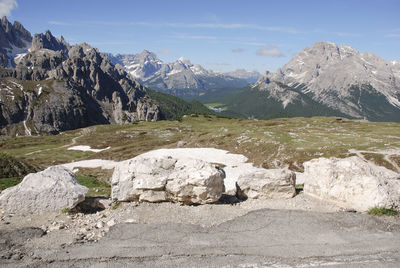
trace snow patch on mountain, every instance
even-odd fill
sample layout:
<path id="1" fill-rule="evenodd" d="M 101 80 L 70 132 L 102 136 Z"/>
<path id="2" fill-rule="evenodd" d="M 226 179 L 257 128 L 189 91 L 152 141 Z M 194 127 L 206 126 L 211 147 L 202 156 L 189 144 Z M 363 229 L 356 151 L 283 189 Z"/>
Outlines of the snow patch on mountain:
<path id="1" fill-rule="evenodd" d="M 114 64 L 120 64 L 135 78 L 141 82 L 146 86 L 153 89 L 164 91 L 178 95 L 195 94 L 209 90 L 224 88 L 240 88 L 246 86 L 249 82 L 242 78 L 219 73 L 207 70 L 198 64 L 193 64 L 190 60 L 180 57 L 177 61 L 170 63 L 165 63 L 159 59 L 154 53 L 146 50 L 138 54 L 128 55 L 118 55 L 106 54 Z"/>

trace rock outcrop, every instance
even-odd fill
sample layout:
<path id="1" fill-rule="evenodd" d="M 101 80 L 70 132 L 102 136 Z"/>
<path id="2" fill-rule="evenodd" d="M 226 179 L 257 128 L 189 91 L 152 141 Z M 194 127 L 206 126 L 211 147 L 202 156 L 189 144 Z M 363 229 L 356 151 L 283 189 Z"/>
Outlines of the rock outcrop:
<path id="1" fill-rule="evenodd" d="M 47 49 L 55 51 L 61 51 L 66 54 L 67 54 L 70 47 L 70 46 L 65 40 L 62 35 L 60 39 L 58 39 L 53 36 L 49 30 L 48 29 L 45 33 L 35 34 L 32 40 L 31 52 L 32 51 L 43 49 Z"/>
<path id="2" fill-rule="evenodd" d="M 151 121 L 159 120 L 159 109 L 147 94 L 145 88 L 127 74 L 120 65 L 114 66 L 101 52 L 85 43 L 71 46 L 62 38 L 58 39 L 53 36 L 49 30 L 44 34 L 35 35 L 32 44 L 32 49 L 20 59 L 11 77 L 0 79 L 0 128 L 0 133 L 4 134 L 13 135 L 52 133 L 84 127 L 97 124 L 119 124 L 142 120 Z"/>
<path id="3" fill-rule="evenodd" d="M 242 199 L 264 199 L 262 200 L 271 199 L 288 199 L 294 197 L 296 194 L 295 183 L 296 185 L 296 177 L 295 173 L 287 169 L 261 169 L 261 168 L 250 173 L 240 175 L 237 181 L 237 196 Z"/>
<path id="4" fill-rule="evenodd" d="M 16 20 L 12 25 L 5 16 L 1 18 L 0 31 L 0 67 L 15 67 L 14 57 L 17 61 L 21 56 L 28 51 L 32 38 L 31 34 Z"/>
<path id="5" fill-rule="evenodd" d="M 50 167 L 43 171 L 27 175 L 20 184 L 5 190 L 0 194 L 0 207 L 4 210 L 12 212 L 27 213 L 37 213 L 49 211 L 59 211 L 63 209 L 71 209 L 84 200 L 88 189 L 78 183 L 73 173 L 62 167 Z"/>
<path id="6" fill-rule="evenodd" d="M 199 160 L 187 158 L 159 157 L 150 157 L 138 156 L 138 157 L 122 162 L 115 168 L 111 181 L 112 187 L 112 199 L 122 201 L 170 202 L 178 202 L 184 204 L 202 204 L 213 203 L 218 201 L 224 191 L 224 172 L 212 164 Z"/>
<path id="7" fill-rule="evenodd" d="M 323 158 L 315 159 L 304 163 L 304 175 L 305 179 L 304 188 L 304 193 L 328 201 L 335 202 L 342 206 L 360 211 L 365 211 L 373 207 L 400 208 L 400 174 L 365 161 L 357 156 L 341 159 L 332 158 L 330 159 Z"/>

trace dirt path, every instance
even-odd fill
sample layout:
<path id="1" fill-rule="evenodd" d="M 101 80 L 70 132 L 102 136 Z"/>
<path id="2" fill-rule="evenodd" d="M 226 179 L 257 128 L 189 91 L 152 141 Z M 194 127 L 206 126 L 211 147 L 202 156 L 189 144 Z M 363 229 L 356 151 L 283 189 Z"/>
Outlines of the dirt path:
<path id="1" fill-rule="evenodd" d="M 21 261 L 5 261 L 0 265 L 13 267 L 19 264 L 37 267 L 193 267 L 312 267 L 318 266 L 343 267 L 400 267 L 400 221 L 393 222 L 363 214 L 341 212 L 327 213 L 303 211 L 261 209 L 238 217 L 215 226 L 203 227 L 197 224 L 181 223 L 125 223 L 114 225 L 106 236 L 97 243 L 75 244 L 59 248 L 45 247 L 30 249 L 31 258 L 25 258 Z"/>
<path id="2" fill-rule="evenodd" d="M 78 139 L 84 136 L 84 134 L 82 134 L 78 136 L 73 138 L 72 139 L 70 143 L 56 148 L 45 149 L 43 150 L 39 150 L 27 153 L 24 155 L 30 155 L 41 152 L 53 150 L 64 148 L 70 147 L 76 145 L 77 143 L 77 139 Z"/>
<path id="3" fill-rule="evenodd" d="M 382 150 L 372 151 L 368 150 L 364 150 L 348 149 L 349 153 L 353 153 L 368 162 L 375 164 L 375 163 L 371 161 L 366 159 L 363 154 L 364 153 L 381 154 L 385 157 L 383 159 L 389 163 L 395 168 L 398 173 L 400 173 L 400 166 L 394 161 L 389 158 L 392 156 L 400 156 L 400 149 Z"/>

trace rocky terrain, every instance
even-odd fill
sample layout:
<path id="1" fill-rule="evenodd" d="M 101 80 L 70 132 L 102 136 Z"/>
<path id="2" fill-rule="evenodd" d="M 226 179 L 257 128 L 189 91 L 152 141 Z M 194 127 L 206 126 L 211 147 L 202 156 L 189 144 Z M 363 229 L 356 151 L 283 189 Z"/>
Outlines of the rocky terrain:
<path id="1" fill-rule="evenodd" d="M 20 56 L 14 69 L 3 69 L 0 84 L 0 126 L 2 134 L 15 135 L 27 135 L 45 133 L 53 133 L 98 124 L 118 124 L 142 120 L 155 121 L 159 119 L 159 109 L 147 94 L 145 88 L 127 74 L 121 66 L 114 66 L 101 52 L 85 43 L 71 46 L 62 38 L 57 39 L 48 31 L 44 34 L 37 34 L 33 37 L 31 49 L 25 54 Z M 11 37 L 16 38 L 23 44 L 27 43 L 20 37 L 31 36 L 27 31 L 24 36 L 15 34 L 9 31 Z M 6 31 L 10 25 L 4 16 L 2 31 Z M 21 24 L 15 22 L 16 27 Z M 12 38 L 9 42 L 14 42 Z"/>
<path id="2" fill-rule="evenodd" d="M 21 57 L 27 52 L 31 45 L 32 39 L 31 35 L 22 25 L 22 24 L 16 21 L 12 24 L 8 21 L 6 17 L 2 17 L 1 21 L 0 34 L 0 67 L 15 67 Z"/>
<path id="3" fill-rule="evenodd" d="M 284 66 L 274 73 L 267 72 L 252 86 L 252 90 L 259 90 L 267 93 L 270 99 L 280 104 L 283 109 L 290 109 L 292 105 L 299 110 L 314 103 L 338 115 L 341 114 L 347 117 L 378 121 L 399 121 L 400 115 L 400 79 L 399 72 L 400 64 L 396 61 L 387 62 L 381 58 L 371 53 L 361 53 L 349 46 L 344 45 L 340 46 L 329 42 L 318 42 L 298 53 Z"/>
<path id="4" fill-rule="evenodd" d="M 193 266 L 197 267 L 227 265 L 260 265 L 313 266 L 317 265 L 358 266 L 372 267 L 376 265 L 394 267 L 399 263 L 399 217 L 379 219 L 368 215 L 357 214 L 352 208 L 358 199 L 357 193 L 347 195 L 348 206 L 343 207 L 324 198 L 323 190 L 318 200 L 309 195 L 306 186 L 314 184 L 312 174 L 326 172 L 326 159 L 305 163 L 306 169 L 305 190 L 293 198 L 295 178 L 294 174 L 284 170 L 253 168 L 240 170 L 237 183 L 239 197 L 245 193 L 247 200 L 222 198 L 221 191 L 222 173 L 228 180 L 238 172 L 223 172 L 225 163 L 244 167 L 243 156 L 230 155 L 225 151 L 216 154 L 226 154 L 229 160 L 208 159 L 215 165 L 207 165 L 197 159 L 216 149 L 210 148 L 156 150 L 117 164 L 112 179 L 113 199 L 126 201 L 113 203 L 103 198 L 87 198 L 76 206 L 76 210 L 68 210 L 61 214 L 54 206 L 35 206 L 35 211 L 22 210 L 22 206 L 30 207 L 29 203 L 9 199 L 9 193 L 15 190 L 19 191 L 37 184 L 37 178 L 52 180 L 59 177 L 56 173 L 64 174 L 54 193 L 67 191 L 71 194 L 46 195 L 46 201 L 41 194 L 54 187 L 50 185 L 30 192 L 41 197 L 35 200 L 50 204 L 77 199 L 70 193 L 81 193 L 82 189 L 71 187 L 68 182 L 76 182 L 64 168 L 55 167 L 27 176 L 21 184 L 0 193 L 0 262 L 1 266 L 30 265 L 35 267 L 105 265 L 124 266 L 129 263 L 145 267 L 154 266 Z M 341 197 L 355 173 L 362 177 L 374 176 L 384 185 L 398 179 L 393 172 L 353 157 L 341 160 L 334 168 L 339 175 L 328 171 L 326 175 L 332 179 L 340 177 L 344 187 L 338 187 L 331 196 Z M 214 203 L 219 200 L 211 200 L 206 196 L 220 195 L 219 204 L 204 204 L 199 206 L 184 206 L 171 203 L 160 203 L 159 194 L 162 189 L 177 196 L 167 201 L 190 205 L 199 198 Z M 397 202 L 392 207 L 399 207 L 398 185 L 392 185 L 390 197 Z M 18 211 L 10 212 L 15 202 L 22 205 Z M 361 167 L 350 173 L 345 170 L 348 166 Z M 372 199 L 380 204 L 382 191 Z M 122 197 L 120 193 L 130 191 L 131 197 Z M 390 174 L 392 178 L 381 177 L 377 170 L 382 174 Z M 369 182 L 365 180 L 360 187 L 365 189 Z M 80 167 L 81 163 L 75 162 L 70 168 Z M 332 185 L 330 181 L 322 180 L 320 184 Z M 20 200 L 30 197 L 20 192 Z M 186 173 L 188 162 L 193 165 L 189 167 L 190 173 Z M 176 155 L 177 159 L 160 155 Z M 161 186 L 163 180 L 168 182 L 166 186 Z M 289 247 L 295 249 L 283 253 Z M 365 208 L 356 207 L 360 212 Z M 211 175 L 212 170 L 219 175 Z M 179 169 L 183 177 L 177 173 Z M 147 196 L 141 200 L 139 196 Z"/>
<path id="5" fill-rule="evenodd" d="M 210 71 L 197 64 L 193 64 L 188 59 L 180 58 L 172 63 L 164 63 L 153 53 L 146 50 L 138 54 L 128 55 L 123 55 L 119 54 L 115 55 L 108 55 L 111 60 L 114 64 L 121 64 L 131 75 L 137 79 L 144 85 L 152 89 L 165 92 L 179 96 L 203 94 L 208 91 L 230 88 L 240 88 L 245 86 L 249 83 L 248 80 L 253 78 L 258 75 L 254 73 L 249 74 L 244 71 L 237 73 L 230 73 L 226 74 Z"/>

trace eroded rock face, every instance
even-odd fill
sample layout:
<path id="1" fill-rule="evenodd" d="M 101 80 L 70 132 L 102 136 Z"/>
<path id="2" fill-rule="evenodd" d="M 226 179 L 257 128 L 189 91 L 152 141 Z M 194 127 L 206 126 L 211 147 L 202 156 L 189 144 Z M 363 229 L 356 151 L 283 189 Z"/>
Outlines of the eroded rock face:
<path id="1" fill-rule="evenodd" d="M 70 47 L 63 39 L 58 40 L 48 32 L 44 34 L 36 35 L 34 39 L 32 50 L 20 59 L 13 73 L 14 78 L 6 78 L 0 81 L 0 87 L 7 89 L 1 97 L 0 110 L 0 124 L 8 127 L 0 130 L 2 134 L 10 135 L 17 126 L 24 124 L 19 129 L 29 129 L 30 134 L 50 133 L 54 134 L 64 131 L 97 124 L 120 124 L 144 120 L 149 121 L 159 121 L 159 108 L 146 93 L 146 89 L 126 73 L 120 65 L 114 66 L 101 52 L 85 43 Z M 19 130 L 17 134 L 24 134 Z"/>
<path id="2" fill-rule="evenodd" d="M 304 193 L 324 200 L 336 202 L 345 207 L 355 209 L 359 211 L 365 211 L 373 207 L 400 208 L 400 174 L 365 161 L 357 156 L 348 158 L 342 159 L 330 158 L 332 159 L 321 158 L 312 160 L 304 163 L 305 173 Z"/>
<path id="3" fill-rule="evenodd" d="M 79 203 L 83 201 L 88 190 L 87 188 L 79 184 L 72 172 L 62 167 L 56 166 L 58 167 L 50 167 L 45 170 L 44 171 L 27 175 L 20 184 L 5 190 L 0 194 L 0 207 L 4 210 L 12 212 L 27 213 L 38 213 L 48 211 L 59 211 L 66 208 L 69 209 L 73 208 Z"/>
<path id="4" fill-rule="evenodd" d="M 158 157 L 148 157 L 138 156 L 138 157 L 122 162 L 116 167 L 112 177 L 112 199 L 122 201 L 170 202 L 179 202 L 185 204 L 202 204 L 213 203 L 218 201 L 224 191 L 224 172 L 214 165 L 204 161 L 187 158 L 176 158 L 164 156 Z"/>
<path id="5" fill-rule="evenodd" d="M 244 199 L 264 199 L 262 200 L 271 199 L 288 199 L 294 197 L 296 194 L 295 185 L 296 181 L 296 177 L 295 173 L 287 169 L 261 169 L 261 168 L 257 170 L 250 173 L 240 175 L 237 182 L 237 194 L 239 198 Z"/>

